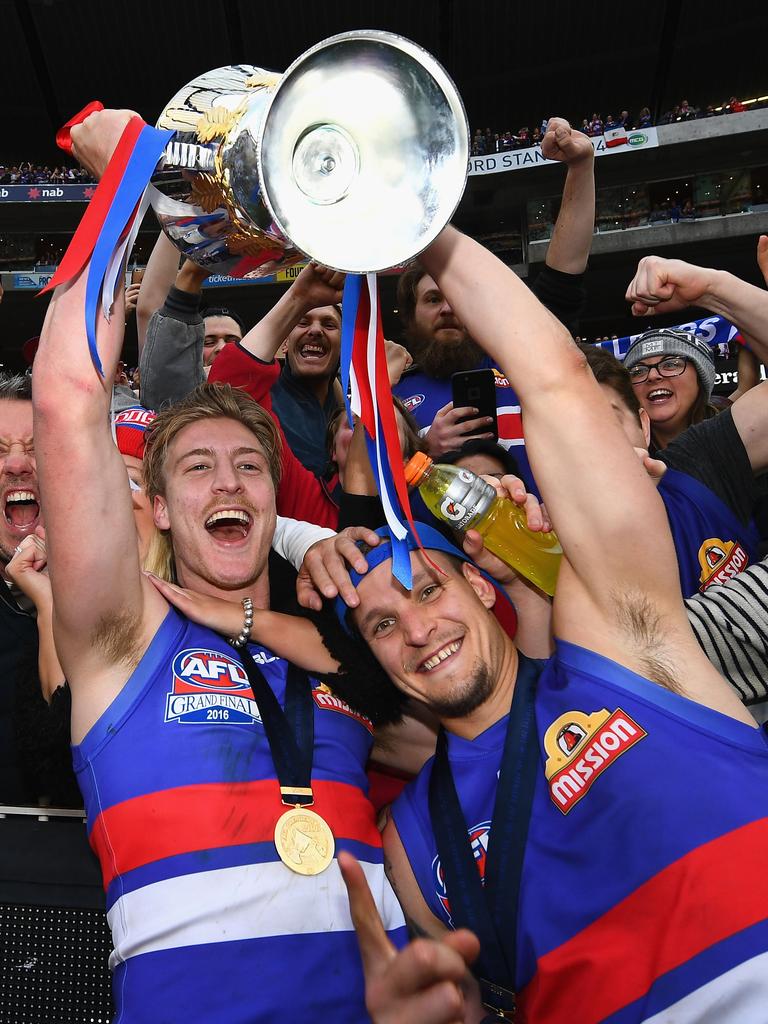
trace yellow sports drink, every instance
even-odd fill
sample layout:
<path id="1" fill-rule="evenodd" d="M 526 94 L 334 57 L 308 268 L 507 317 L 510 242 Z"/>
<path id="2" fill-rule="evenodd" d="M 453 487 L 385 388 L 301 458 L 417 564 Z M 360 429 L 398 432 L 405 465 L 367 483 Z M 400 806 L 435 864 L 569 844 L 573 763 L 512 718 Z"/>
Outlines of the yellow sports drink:
<path id="1" fill-rule="evenodd" d="M 554 594 L 562 551 L 555 532 L 533 532 L 527 528 L 525 511 L 511 500 L 499 498 L 494 488 L 471 471 L 451 465 L 436 464 L 425 454 L 417 452 L 404 468 L 408 486 L 417 486 L 425 504 L 435 516 L 462 533 L 472 528 L 480 533 L 487 549 L 550 596 Z"/>

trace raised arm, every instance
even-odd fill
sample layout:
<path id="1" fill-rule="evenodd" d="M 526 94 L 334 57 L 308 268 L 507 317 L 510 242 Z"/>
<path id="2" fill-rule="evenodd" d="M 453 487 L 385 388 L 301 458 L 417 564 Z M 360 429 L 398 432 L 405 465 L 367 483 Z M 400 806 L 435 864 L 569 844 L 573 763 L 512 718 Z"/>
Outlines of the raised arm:
<path id="1" fill-rule="evenodd" d="M 567 174 L 560 209 L 546 255 L 546 265 L 555 270 L 574 275 L 582 274 L 586 269 L 594 231 L 595 207 L 594 149 L 588 137 L 572 128 L 563 118 L 550 118 L 542 144 L 542 155 L 547 159 L 561 161 L 567 165 Z"/>
<path id="2" fill-rule="evenodd" d="M 146 333 L 146 342 L 140 356 L 141 384 L 141 400 L 146 407 L 159 410 L 182 399 L 205 379 L 204 358 L 204 323 L 200 311 L 200 297 L 203 283 L 209 271 L 186 259 L 159 304 L 150 317 Z"/>
<path id="3" fill-rule="evenodd" d="M 305 314 L 316 307 L 336 304 L 341 301 L 344 275 L 311 262 L 301 272 L 275 305 L 245 336 L 240 343 L 245 350 L 265 362 L 271 362 L 281 346 L 294 327 L 298 325 Z"/>
<path id="4" fill-rule="evenodd" d="M 162 306 L 175 279 L 179 265 L 179 252 L 165 233 L 161 231 L 149 259 L 140 287 L 136 313 L 139 358 L 143 350 L 150 320 L 154 312 Z"/>
<path id="5" fill-rule="evenodd" d="M 683 261 L 648 255 L 640 260 L 635 276 L 627 289 L 626 298 L 632 305 L 632 314 L 644 317 L 681 310 L 696 305 L 723 316 L 750 336 L 750 344 L 756 356 L 763 362 L 768 362 L 768 291 L 750 284 L 727 272 L 696 266 Z"/>
<path id="6" fill-rule="evenodd" d="M 100 708 L 91 706 L 79 720 L 73 703 L 73 738 L 93 720 L 124 683 L 164 613 L 166 603 L 142 581 L 130 492 L 124 464 L 111 437 L 108 420 L 111 386 L 122 343 L 123 314 L 121 293 L 110 322 L 99 317 L 97 337 L 105 374 L 102 380 L 93 365 L 86 345 L 84 312 L 86 277 L 84 272 L 71 284 L 57 289 L 49 306 L 36 359 L 34 375 L 34 424 L 41 494 L 46 513 L 48 560 L 53 591 L 54 633 L 62 665 L 75 697 L 90 688 L 108 695 Z M 71 133 L 81 161 L 102 172 L 131 114 L 124 111 L 104 111 L 92 115 Z"/>
<path id="7" fill-rule="evenodd" d="M 662 502 L 629 443 L 584 358 L 567 333 L 508 268 L 475 242 L 449 227 L 421 258 L 469 332 L 507 374 L 520 397 L 531 467 L 565 553 L 554 604 L 554 634 L 605 655 L 665 685 L 681 687 L 681 675 L 695 680 L 685 692 L 740 719 L 744 710 L 701 654 L 685 620 L 672 540 Z"/>
<path id="8" fill-rule="evenodd" d="M 627 299 L 633 303 L 633 312 L 640 315 L 671 311 L 696 305 L 725 317 L 748 335 L 753 353 L 768 363 L 768 291 L 749 284 L 729 273 L 700 267 L 682 261 L 650 256 L 640 260 L 636 274 L 627 291 Z M 733 418 L 755 473 L 763 472 L 768 466 L 768 382 L 763 382 L 739 397 L 732 407 Z M 762 237 L 757 256 L 760 262 L 761 249 L 768 248 Z"/>

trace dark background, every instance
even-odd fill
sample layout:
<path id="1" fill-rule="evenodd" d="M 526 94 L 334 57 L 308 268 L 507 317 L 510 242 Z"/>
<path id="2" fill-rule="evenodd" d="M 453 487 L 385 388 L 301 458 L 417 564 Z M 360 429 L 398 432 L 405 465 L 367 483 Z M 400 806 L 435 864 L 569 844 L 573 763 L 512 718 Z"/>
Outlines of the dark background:
<path id="1" fill-rule="evenodd" d="M 147 0 L 0 0 L 2 43 L 0 93 L 3 97 L 1 163 L 11 159 L 57 159 L 53 139 L 56 128 L 90 100 L 98 97 L 108 106 L 133 107 L 150 123 L 183 83 L 215 66 L 244 62 L 281 71 L 307 48 L 335 32 L 376 27 L 406 35 L 437 56 L 455 80 L 464 99 L 471 126 L 514 130 L 556 113 L 580 123 L 594 111 L 618 113 L 620 107 L 634 111 L 648 104 L 658 115 L 684 98 L 698 106 L 757 95 L 765 80 L 768 3 L 749 0 L 730 5 L 712 0 L 649 0 L 641 5 L 605 0 L 578 3 L 561 0 L 379 0 L 186 0 L 182 3 Z"/>

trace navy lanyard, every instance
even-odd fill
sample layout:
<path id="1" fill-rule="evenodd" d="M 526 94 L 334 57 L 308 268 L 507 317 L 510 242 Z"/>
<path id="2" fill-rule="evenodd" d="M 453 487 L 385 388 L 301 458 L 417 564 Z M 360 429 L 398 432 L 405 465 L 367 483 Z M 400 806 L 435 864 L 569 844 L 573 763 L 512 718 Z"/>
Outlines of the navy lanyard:
<path id="1" fill-rule="evenodd" d="M 454 926 L 470 928 L 480 938 L 481 950 L 475 968 L 485 1006 L 494 1012 L 497 1019 L 512 1019 L 515 1011 L 516 964 L 517 958 L 516 939 L 520 880 L 533 798 L 540 759 L 534 712 L 536 684 L 542 668 L 539 664 L 519 654 L 518 672 L 509 716 L 486 856 L 485 883 L 481 881 L 468 835 L 468 828 L 459 800 L 448 756 L 447 738 L 444 729 L 440 732 L 429 785 L 429 811 Z"/>
<path id="2" fill-rule="evenodd" d="M 240 657 L 254 695 L 270 749 L 284 804 L 308 806 L 313 803 L 311 781 L 314 746 L 314 717 L 310 683 L 307 673 L 288 662 L 286 685 L 285 710 L 281 708 L 278 700 L 247 648 L 234 648 Z"/>

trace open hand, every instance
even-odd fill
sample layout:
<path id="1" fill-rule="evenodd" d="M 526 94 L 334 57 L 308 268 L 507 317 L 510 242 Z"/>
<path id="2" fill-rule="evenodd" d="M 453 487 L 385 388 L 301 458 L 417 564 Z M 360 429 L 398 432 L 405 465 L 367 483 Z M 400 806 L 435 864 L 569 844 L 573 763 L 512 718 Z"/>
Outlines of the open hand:
<path id="1" fill-rule="evenodd" d="M 442 940 L 417 939 L 398 952 L 387 936 L 364 874 L 357 860 L 349 852 L 343 851 L 338 854 L 338 861 L 348 892 L 351 916 L 356 930 L 364 971 L 366 990 L 366 1006 L 374 1024 L 463 1024 L 465 1017 L 465 1002 L 462 984 L 468 965 L 475 960 L 479 952 L 479 943 L 474 934 L 466 930 L 448 932 Z"/>
<path id="2" fill-rule="evenodd" d="M 527 526 L 533 532 L 548 532 L 553 529 L 544 504 L 539 502 L 534 494 L 527 492 L 524 482 L 518 476 L 506 475 L 499 479 L 495 477 L 483 475 L 482 479 L 495 488 L 498 496 L 512 501 L 525 509 Z M 517 572 L 485 548 L 482 536 L 478 531 L 469 529 L 462 539 L 463 550 L 475 563 L 503 586 L 508 586 L 517 579 Z"/>
<path id="3" fill-rule="evenodd" d="M 141 286 L 140 283 L 132 283 L 126 286 L 125 291 L 125 316 L 126 322 L 135 311 Z"/>
<path id="4" fill-rule="evenodd" d="M 426 436 L 430 457 L 438 458 L 447 452 L 457 450 L 470 438 L 494 438 L 493 433 L 487 429 L 493 422 L 491 417 L 477 415 L 478 409 L 470 407 L 455 408 L 452 401 L 438 410 Z"/>
<path id="5" fill-rule="evenodd" d="M 359 598 L 350 578 L 347 566 L 351 565 L 358 573 L 364 573 L 369 565 L 357 545 L 356 541 L 362 541 L 370 547 L 376 547 L 382 539 L 375 532 L 364 527 L 349 527 L 332 537 L 318 541 L 308 549 L 297 578 L 297 599 L 301 606 L 318 611 L 322 609 L 322 598 L 332 599 L 340 594 L 348 607 L 356 607 L 359 603 Z"/>
<path id="6" fill-rule="evenodd" d="M 244 623 L 244 609 L 241 601 L 231 601 L 217 597 L 198 593 L 163 580 L 151 573 L 145 572 L 146 577 L 167 601 L 192 621 L 210 628 L 227 637 L 237 637 L 241 631 Z"/>

